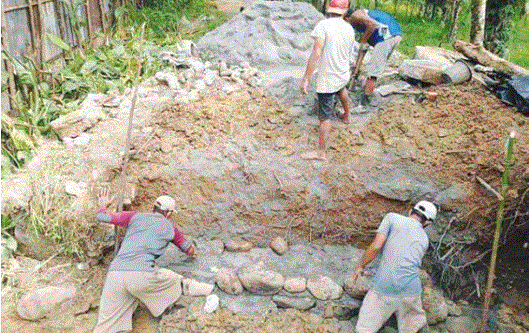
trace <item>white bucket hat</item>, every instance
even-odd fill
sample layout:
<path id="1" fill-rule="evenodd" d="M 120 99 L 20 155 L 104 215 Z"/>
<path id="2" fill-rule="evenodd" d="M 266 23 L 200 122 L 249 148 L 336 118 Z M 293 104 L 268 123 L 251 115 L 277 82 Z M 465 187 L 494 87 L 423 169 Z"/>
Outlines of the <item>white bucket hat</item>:
<path id="1" fill-rule="evenodd" d="M 176 204 L 175 200 L 171 197 L 166 195 L 165 195 L 158 197 L 155 201 L 154 206 L 160 210 L 163 211 L 174 211 L 176 208 Z"/>

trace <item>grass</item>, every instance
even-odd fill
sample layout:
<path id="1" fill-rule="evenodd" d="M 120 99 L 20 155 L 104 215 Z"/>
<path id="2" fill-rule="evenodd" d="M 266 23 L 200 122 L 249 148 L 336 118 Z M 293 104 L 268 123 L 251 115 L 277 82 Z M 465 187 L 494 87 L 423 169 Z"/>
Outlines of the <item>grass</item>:
<path id="1" fill-rule="evenodd" d="M 87 224 L 81 222 L 82 216 L 75 216 L 72 207 L 73 199 L 68 196 L 64 190 L 64 182 L 67 178 L 67 176 L 73 174 L 75 167 L 73 156 L 65 150 L 52 152 L 49 156 L 40 157 L 38 167 L 31 169 L 30 179 L 31 181 L 31 199 L 29 203 L 29 208 L 26 212 L 26 219 L 27 227 L 37 235 L 43 235 L 58 245 L 60 252 L 66 254 L 73 254 L 80 258 L 84 256 L 84 245 L 80 240 L 80 235 L 87 233 L 82 226 Z M 77 209 L 77 213 L 83 213 Z"/>
<path id="2" fill-rule="evenodd" d="M 509 52 L 506 58 L 510 61 L 526 68 L 529 68 L 529 12 L 520 20 L 514 24 L 514 27 L 511 33 L 511 36 L 509 44 Z"/>
<path id="3" fill-rule="evenodd" d="M 123 8 L 124 14 L 124 26 L 138 26 L 145 22 L 146 26 L 147 38 L 159 44 L 171 44 L 181 39 L 196 39 L 220 25 L 224 23 L 229 19 L 228 15 L 216 9 L 211 0 L 167 0 L 165 1 L 154 2 L 151 6 L 138 10 L 134 7 L 130 8 Z"/>

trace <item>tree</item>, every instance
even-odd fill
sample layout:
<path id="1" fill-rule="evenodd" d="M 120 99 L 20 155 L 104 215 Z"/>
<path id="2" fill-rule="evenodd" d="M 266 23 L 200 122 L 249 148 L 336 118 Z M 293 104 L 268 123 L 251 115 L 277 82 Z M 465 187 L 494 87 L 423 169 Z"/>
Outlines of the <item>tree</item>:
<path id="1" fill-rule="evenodd" d="M 458 23 L 462 0 L 446 0 L 446 7 L 443 15 L 442 22 L 442 26 L 450 28 L 447 36 L 447 41 L 453 41 L 453 40 L 457 32 L 457 23 Z"/>
<path id="2" fill-rule="evenodd" d="M 485 32 L 484 41 L 484 45 L 486 49 L 501 57 L 505 56 L 507 52 L 507 46 L 512 25 L 512 21 L 515 15 L 515 0 L 488 0 L 487 2 Z"/>
<path id="3" fill-rule="evenodd" d="M 485 26 L 485 18 L 486 0 L 471 0 L 471 22 L 470 39 L 471 43 L 481 46 L 483 45 Z"/>

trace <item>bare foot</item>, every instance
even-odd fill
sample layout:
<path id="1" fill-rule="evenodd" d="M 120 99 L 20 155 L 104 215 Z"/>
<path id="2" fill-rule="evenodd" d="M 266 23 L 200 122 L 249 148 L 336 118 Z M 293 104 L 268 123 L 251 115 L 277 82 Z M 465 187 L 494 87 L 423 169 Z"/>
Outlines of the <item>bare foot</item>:
<path id="1" fill-rule="evenodd" d="M 349 124 L 350 122 L 350 117 L 349 115 L 345 116 L 344 114 L 343 121 L 345 124 Z"/>
<path id="2" fill-rule="evenodd" d="M 337 107 L 336 112 L 336 116 L 339 118 L 344 118 L 345 114 L 345 112 L 343 108 L 341 107 Z"/>
<path id="3" fill-rule="evenodd" d="M 307 160 L 320 160 L 325 161 L 327 160 L 325 154 L 321 154 L 317 151 L 310 151 L 312 152 L 308 152 L 301 155 L 301 158 Z"/>

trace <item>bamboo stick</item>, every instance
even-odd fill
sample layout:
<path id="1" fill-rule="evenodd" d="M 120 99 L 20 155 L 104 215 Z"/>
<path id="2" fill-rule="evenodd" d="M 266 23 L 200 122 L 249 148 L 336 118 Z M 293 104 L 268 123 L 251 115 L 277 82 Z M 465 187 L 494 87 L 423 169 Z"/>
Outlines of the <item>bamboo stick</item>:
<path id="1" fill-rule="evenodd" d="M 498 208 L 496 220 L 496 227 L 494 235 L 490 265 L 484 302 L 483 305 L 482 320 L 481 322 L 480 333 L 486 333 L 488 326 L 488 318 L 492 287 L 494 278 L 499 241 L 502 228 L 503 216 L 505 204 L 505 199 L 507 192 L 510 179 L 510 168 L 512 161 L 512 154 L 514 143 L 515 133 L 511 131 L 505 150 L 505 168 L 502 179 L 501 198 L 500 204 Z"/>

